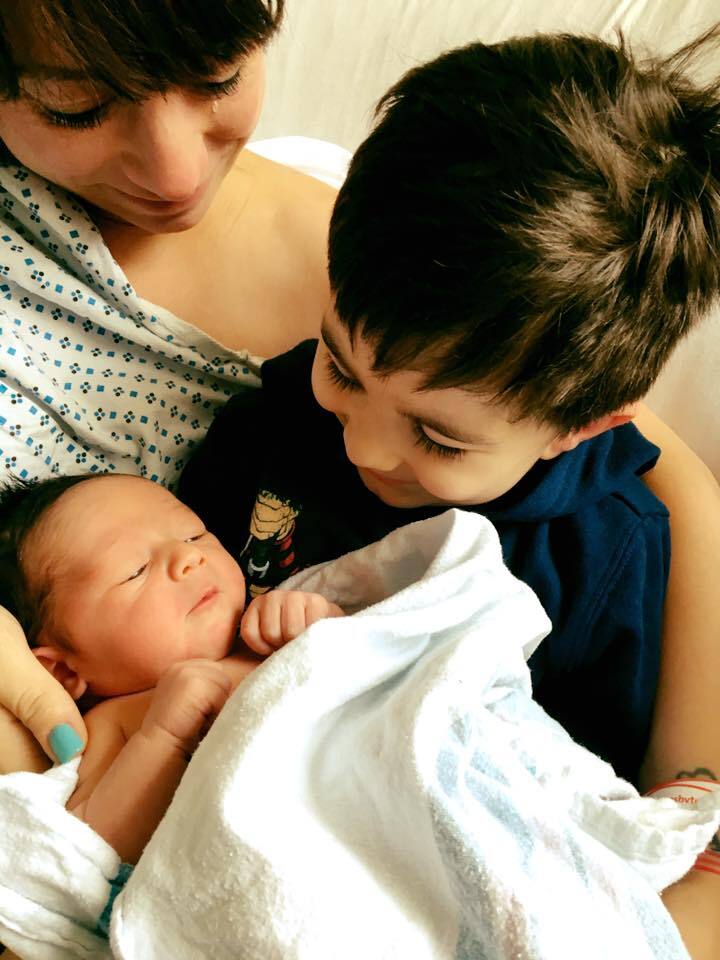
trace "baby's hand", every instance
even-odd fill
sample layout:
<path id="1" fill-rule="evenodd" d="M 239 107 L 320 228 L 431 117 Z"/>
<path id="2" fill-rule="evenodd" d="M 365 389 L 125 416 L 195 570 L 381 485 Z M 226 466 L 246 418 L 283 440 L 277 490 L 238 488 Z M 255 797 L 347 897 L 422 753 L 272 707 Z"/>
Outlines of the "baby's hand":
<path id="1" fill-rule="evenodd" d="M 240 636 L 250 649 L 262 655 L 267 655 L 295 638 L 314 622 L 324 618 L 344 616 L 343 611 L 335 604 L 316 594 L 299 591 L 274 590 L 255 598 L 248 607 L 241 621 Z"/>
<path id="2" fill-rule="evenodd" d="M 195 659 L 175 664 L 165 671 L 156 688 L 149 708 L 142 723 L 141 732 L 152 739 L 158 736 L 170 737 L 184 753 L 192 754 L 226 701 L 231 689 L 231 682 L 218 663 L 209 660 Z"/>

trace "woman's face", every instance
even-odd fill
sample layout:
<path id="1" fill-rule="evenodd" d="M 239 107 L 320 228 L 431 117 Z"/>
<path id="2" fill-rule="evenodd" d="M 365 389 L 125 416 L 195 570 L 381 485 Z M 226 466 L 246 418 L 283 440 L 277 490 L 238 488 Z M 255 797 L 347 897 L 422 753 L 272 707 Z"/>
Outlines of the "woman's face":
<path id="1" fill-rule="evenodd" d="M 36 38 L 16 25 L 9 32 L 15 59 L 21 71 L 21 96 L 17 101 L 0 102 L 0 137 L 12 154 L 28 168 L 81 197 L 115 220 L 123 221 L 150 233 L 176 232 L 192 227 L 202 218 L 237 154 L 250 137 L 258 121 L 264 93 L 264 54 L 260 48 L 223 70 L 221 75 L 199 78 L 196 88 L 171 88 L 165 95 L 157 94 L 138 104 L 115 99 L 109 90 L 94 89 L 74 69 L 66 56 L 42 47 Z"/>

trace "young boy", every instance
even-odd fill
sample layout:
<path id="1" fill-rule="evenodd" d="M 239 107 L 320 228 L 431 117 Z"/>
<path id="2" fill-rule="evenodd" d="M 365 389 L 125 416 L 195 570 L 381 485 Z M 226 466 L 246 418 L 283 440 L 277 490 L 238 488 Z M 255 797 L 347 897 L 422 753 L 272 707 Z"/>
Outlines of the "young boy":
<path id="1" fill-rule="evenodd" d="M 647 743 L 659 666 L 660 630 L 670 551 L 667 511 L 640 480 L 660 452 L 628 422 L 677 342 L 718 295 L 720 218 L 718 100 L 682 76 L 675 60 L 638 66 L 627 50 L 592 38 L 538 36 L 455 50 L 409 73 L 382 100 L 377 127 L 357 152 L 334 210 L 328 242 L 333 304 L 324 318 L 321 343 L 307 343 L 263 366 L 263 391 L 236 397 L 219 416 L 182 479 L 180 492 L 240 559 L 252 592 L 268 589 L 298 567 L 326 560 L 378 538 L 393 528 L 457 504 L 483 513 L 498 527 L 508 567 L 536 591 L 555 627 L 531 662 L 536 698 L 578 739 L 634 781 Z"/>
<path id="2" fill-rule="evenodd" d="M 38 657 L 76 699 L 87 695 L 103 701 L 86 715 L 90 738 L 80 766 L 78 786 L 68 806 L 111 844 L 126 862 L 135 862 L 170 802 L 190 755 L 232 689 L 260 661 L 246 652 L 231 656 L 239 634 L 254 653 L 264 655 L 288 641 L 318 619 L 343 613 L 319 595 L 296 591 L 265 594 L 245 607 L 245 584 L 239 566 L 194 513 L 158 484 L 132 476 L 103 475 L 60 478 L 37 484 L 17 484 L 0 490 L 0 586 L 3 604 L 18 617 Z"/>

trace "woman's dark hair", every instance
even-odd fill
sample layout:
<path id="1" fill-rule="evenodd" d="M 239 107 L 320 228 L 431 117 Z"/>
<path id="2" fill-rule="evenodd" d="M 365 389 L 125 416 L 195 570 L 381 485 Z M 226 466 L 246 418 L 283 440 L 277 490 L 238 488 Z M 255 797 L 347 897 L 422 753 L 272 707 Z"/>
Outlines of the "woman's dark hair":
<path id="1" fill-rule="evenodd" d="M 67 490 L 96 475 L 94 473 L 54 478 L 39 483 L 15 479 L 0 487 L 0 605 L 13 614 L 22 626 L 31 645 L 35 643 L 38 632 L 45 618 L 48 588 L 47 577 L 39 576 L 36 586 L 30 587 L 23 564 L 23 550 L 29 535 L 47 512 Z"/>
<path id="2" fill-rule="evenodd" d="M 0 16 L 0 99 L 18 98 L 22 64 L 18 63 L 10 46 L 8 27 L 15 18 L 29 18 L 45 50 L 57 51 L 92 83 L 108 88 L 120 97 L 137 100 L 170 87 L 194 84 L 244 55 L 265 44 L 279 28 L 284 10 L 284 0 L 30 0 L 3 0 Z"/>

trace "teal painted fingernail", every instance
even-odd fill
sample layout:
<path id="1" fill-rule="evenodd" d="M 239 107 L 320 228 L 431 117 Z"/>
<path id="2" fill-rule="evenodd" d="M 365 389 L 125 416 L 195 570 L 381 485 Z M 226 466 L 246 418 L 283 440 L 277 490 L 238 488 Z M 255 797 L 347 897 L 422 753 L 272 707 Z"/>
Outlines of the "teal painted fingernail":
<path id="1" fill-rule="evenodd" d="M 55 756 L 59 763 L 63 763 L 67 762 L 80 752 L 83 746 L 83 741 L 73 727 L 68 724 L 61 724 L 53 728 L 49 735 L 49 744 Z"/>

